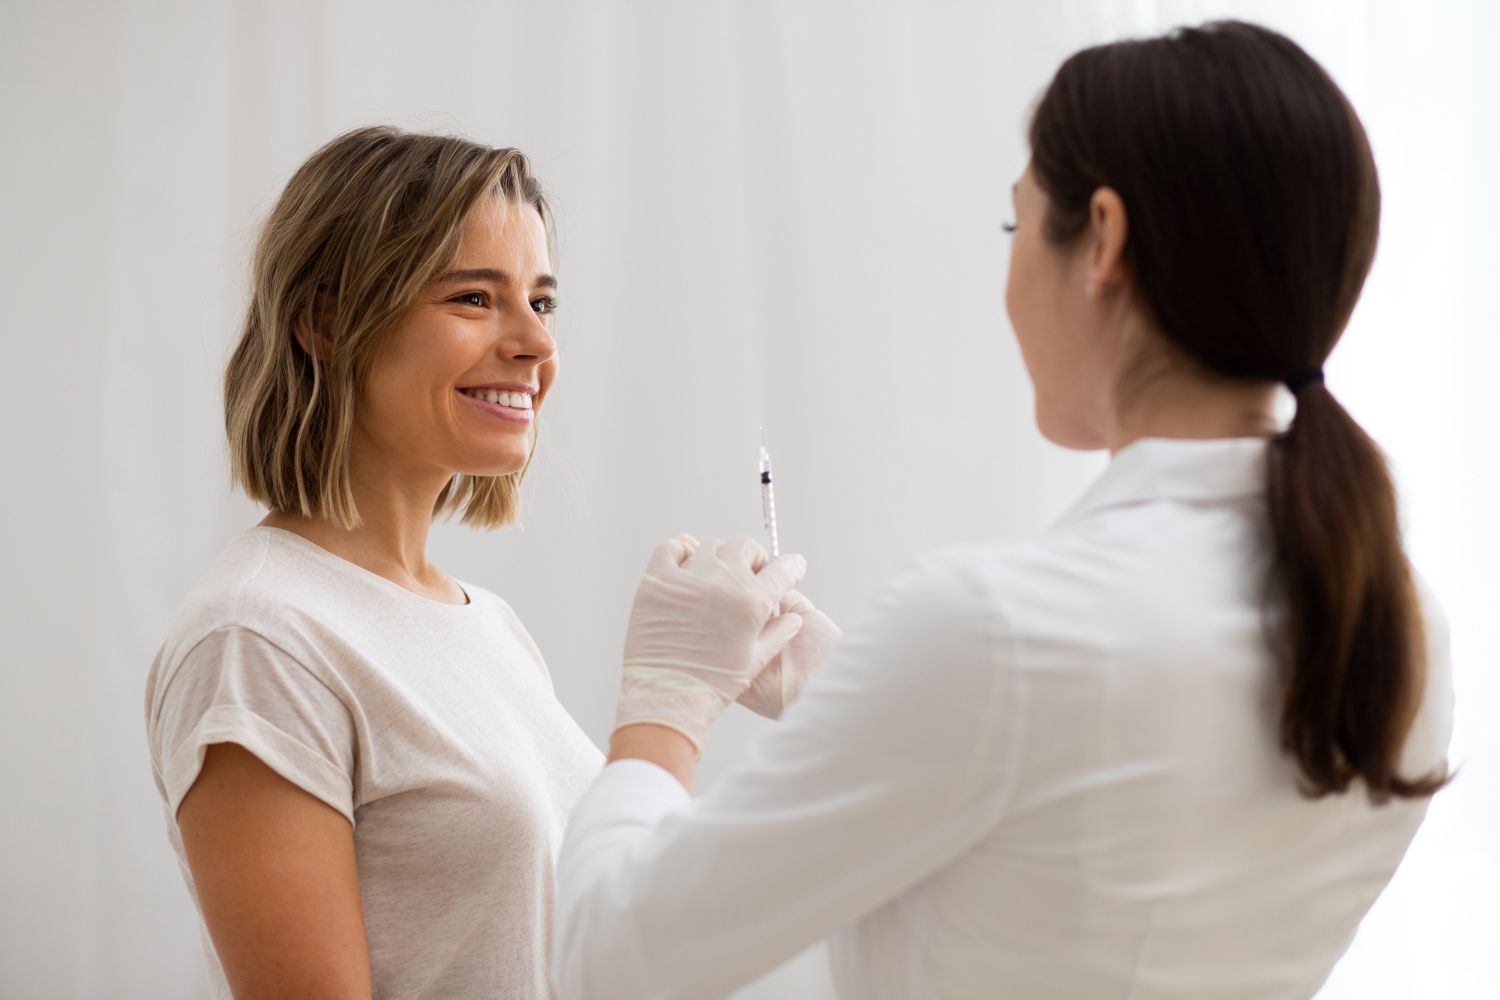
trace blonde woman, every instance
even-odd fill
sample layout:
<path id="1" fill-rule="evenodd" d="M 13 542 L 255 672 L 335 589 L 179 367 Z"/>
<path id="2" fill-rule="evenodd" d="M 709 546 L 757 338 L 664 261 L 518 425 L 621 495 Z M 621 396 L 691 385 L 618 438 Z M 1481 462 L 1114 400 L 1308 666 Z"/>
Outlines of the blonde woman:
<path id="1" fill-rule="evenodd" d="M 426 540 L 433 517 L 455 513 L 482 529 L 512 522 L 540 408 L 557 377 L 557 352 L 548 324 L 556 303 L 547 204 L 521 153 L 459 140 L 376 127 L 340 135 L 300 166 L 271 213 L 255 254 L 248 319 L 225 374 L 226 419 L 234 481 L 271 513 L 228 546 L 187 598 L 151 669 L 146 700 L 148 740 L 171 841 L 204 924 L 204 947 L 215 997 L 545 997 L 555 860 L 568 813 L 600 769 L 604 758 L 557 701 L 541 654 L 505 600 L 426 561 Z M 774 717 L 802 674 L 770 656 L 801 619 L 790 614 L 754 655 L 769 666 L 752 708 Z M 746 573 L 779 565 L 744 547 Z M 779 602 L 791 577 L 786 577 L 766 591 Z"/>

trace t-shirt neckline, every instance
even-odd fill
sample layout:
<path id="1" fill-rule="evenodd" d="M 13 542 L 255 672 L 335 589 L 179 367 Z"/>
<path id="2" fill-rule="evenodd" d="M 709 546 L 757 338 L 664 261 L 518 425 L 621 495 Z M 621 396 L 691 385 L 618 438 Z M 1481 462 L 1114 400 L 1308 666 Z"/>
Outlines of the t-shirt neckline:
<path id="1" fill-rule="evenodd" d="M 466 597 L 466 603 L 457 604 L 436 600 L 414 592 L 337 554 L 294 532 L 270 525 L 258 524 L 251 527 L 251 531 L 271 532 L 277 537 L 289 539 L 293 545 L 309 552 L 327 564 L 335 566 L 341 572 L 367 580 L 377 587 L 396 593 L 403 599 L 422 607 L 435 609 L 441 613 L 459 615 L 472 613 L 477 606 L 472 587 L 455 577 L 452 578 Z"/>

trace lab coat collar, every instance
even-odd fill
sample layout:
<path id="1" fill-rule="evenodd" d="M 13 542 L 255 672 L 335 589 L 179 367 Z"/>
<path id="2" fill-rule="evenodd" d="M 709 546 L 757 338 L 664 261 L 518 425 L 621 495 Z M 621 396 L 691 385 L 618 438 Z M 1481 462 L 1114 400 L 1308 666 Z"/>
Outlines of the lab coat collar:
<path id="1" fill-rule="evenodd" d="M 1264 490 L 1266 454 L 1270 439 L 1262 436 L 1203 440 L 1142 438 L 1115 452 L 1107 468 L 1055 526 L 1067 527 L 1102 509 L 1160 499 L 1170 499 L 1205 502 L 1260 495 Z"/>

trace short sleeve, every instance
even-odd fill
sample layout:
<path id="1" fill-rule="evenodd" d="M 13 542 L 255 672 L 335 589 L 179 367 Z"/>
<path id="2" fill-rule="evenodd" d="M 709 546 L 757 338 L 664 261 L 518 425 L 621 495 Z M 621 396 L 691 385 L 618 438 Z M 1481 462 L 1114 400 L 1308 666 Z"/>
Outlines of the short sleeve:
<path id="1" fill-rule="evenodd" d="M 195 645 L 167 680 L 147 729 L 172 817 L 200 772 L 208 745 L 227 742 L 241 745 L 282 777 L 337 810 L 353 823 L 353 779 L 355 759 L 355 729 L 349 707 L 307 667 L 262 635 L 237 625 L 215 630 Z"/>

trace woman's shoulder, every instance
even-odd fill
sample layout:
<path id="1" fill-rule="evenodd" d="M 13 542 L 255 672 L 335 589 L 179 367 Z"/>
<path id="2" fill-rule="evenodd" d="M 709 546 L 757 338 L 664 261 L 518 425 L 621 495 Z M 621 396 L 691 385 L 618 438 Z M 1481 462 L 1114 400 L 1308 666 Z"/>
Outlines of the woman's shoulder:
<path id="1" fill-rule="evenodd" d="M 1054 537 L 1026 540 L 997 540 L 952 544 L 924 551 L 908 561 L 891 579 L 891 585 L 922 601 L 987 615 L 1003 610 L 998 605 L 1013 604 L 1024 597 L 1033 596 L 1040 584 L 1056 578 L 1069 561 L 1069 553 L 1062 550 Z"/>
<path id="2" fill-rule="evenodd" d="M 255 526 L 232 538 L 207 566 L 178 605 L 157 659 L 177 659 L 206 637 L 223 629 L 238 628 L 277 643 L 278 634 L 296 630 L 309 615 L 317 616 L 316 602 L 328 602 L 327 586 L 319 586 L 317 566 L 280 536 L 286 533 Z"/>
<path id="3" fill-rule="evenodd" d="M 273 589 L 266 584 L 264 574 L 271 555 L 271 540 L 252 530 L 244 532 L 230 540 L 199 576 L 177 607 L 151 665 L 146 684 L 148 719 L 154 719 L 159 713 L 163 694 L 198 650 L 211 647 L 214 639 L 246 632 L 259 633 L 268 617 L 246 609 L 264 607 L 265 601 L 256 599 L 253 591 Z"/>
<path id="4" fill-rule="evenodd" d="M 1081 638 L 1086 622 L 1088 633 L 1097 639 L 1112 629 L 1131 629 L 1130 608 L 1150 595 L 1121 599 L 1132 578 L 1126 568 L 1099 564 L 1093 555 L 1076 551 L 1067 539 L 1050 535 L 1025 540 L 992 540 L 948 545 L 918 554 L 888 580 L 873 603 L 872 614 L 889 619 L 886 630 L 896 629 L 913 641 L 915 648 L 925 645 L 968 660 L 980 655 L 1010 670 L 1022 669 L 1022 651 L 1034 647 L 1059 649 Z"/>
<path id="5" fill-rule="evenodd" d="M 927 550 L 909 559 L 881 585 L 868 609 L 869 617 L 879 621 L 888 642 L 897 638 L 889 633 L 898 632 L 919 647 L 947 647 L 981 642 L 1004 633 L 1011 627 L 1016 596 L 1021 592 L 1028 565 L 1037 558 L 1034 544 L 1023 542 L 960 543 Z"/>
<path id="6" fill-rule="evenodd" d="M 272 550 L 271 539 L 264 533 L 248 530 L 231 539 L 202 572 L 179 604 L 169 631 L 170 635 L 205 632 L 240 623 L 238 614 L 247 593 L 264 587 L 264 575 Z"/>

